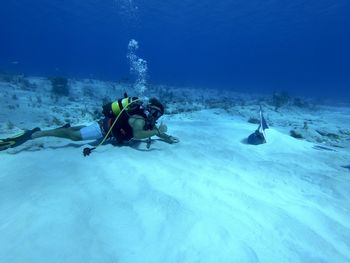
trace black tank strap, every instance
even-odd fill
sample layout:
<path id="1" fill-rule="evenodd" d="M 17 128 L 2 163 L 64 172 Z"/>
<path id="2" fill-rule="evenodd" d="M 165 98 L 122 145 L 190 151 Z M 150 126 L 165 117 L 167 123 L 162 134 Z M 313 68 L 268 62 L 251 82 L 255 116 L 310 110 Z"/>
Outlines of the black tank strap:
<path id="1" fill-rule="evenodd" d="M 124 108 L 122 104 L 122 99 L 119 99 L 118 102 L 119 109 L 122 110 Z"/>

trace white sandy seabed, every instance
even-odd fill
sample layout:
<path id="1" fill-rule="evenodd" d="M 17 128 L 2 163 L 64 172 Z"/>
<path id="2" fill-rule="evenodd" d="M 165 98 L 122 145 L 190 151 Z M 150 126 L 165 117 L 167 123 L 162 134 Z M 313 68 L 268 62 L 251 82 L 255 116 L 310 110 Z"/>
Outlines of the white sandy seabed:
<path id="1" fill-rule="evenodd" d="M 156 140 L 147 151 L 144 142 L 138 148 L 103 146 L 88 157 L 83 157 L 81 153 L 84 147 L 51 147 L 35 152 L 23 151 L 18 154 L 0 153 L 0 262 L 216 262 L 330 262 L 335 263 L 350 262 L 350 172 L 340 166 L 350 164 L 350 153 L 345 148 L 334 151 L 320 151 L 312 148 L 312 143 L 295 139 L 274 129 L 267 130 L 268 144 L 252 146 L 241 142 L 257 127 L 217 110 L 199 111 L 162 118 L 168 124 L 170 134 L 180 137 L 181 142 L 173 146 Z"/>

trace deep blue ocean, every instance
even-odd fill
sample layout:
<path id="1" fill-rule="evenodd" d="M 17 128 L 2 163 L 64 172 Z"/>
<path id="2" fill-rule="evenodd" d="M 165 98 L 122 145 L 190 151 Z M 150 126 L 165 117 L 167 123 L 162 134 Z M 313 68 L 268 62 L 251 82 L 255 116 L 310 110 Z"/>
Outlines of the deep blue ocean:
<path id="1" fill-rule="evenodd" d="M 38 0 L 34 1 L 24 0 L 15 1 L 9 0 L 1 2 L 0 17 L 0 72 L 19 73 L 40 76 L 61 76 L 81 78 L 92 78 L 116 81 L 130 77 L 128 61 L 126 57 L 129 39 L 136 39 L 139 43 L 138 55 L 148 61 L 148 82 L 181 86 L 188 85 L 213 87 L 219 89 L 267 93 L 280 90 L 285 90 L 293 94 L 324 96 L 346 99 L 350 99 L 350 0 L 312 0 L 308 1 L 296 0 L 268 0 L 264 1 L 250 0 L 224 0 L 220 1 L 206 0 L 196 1 L 192 0 L 172 1 L 150 0 L 146 1 L 130 0 L 60 0 Z"/>

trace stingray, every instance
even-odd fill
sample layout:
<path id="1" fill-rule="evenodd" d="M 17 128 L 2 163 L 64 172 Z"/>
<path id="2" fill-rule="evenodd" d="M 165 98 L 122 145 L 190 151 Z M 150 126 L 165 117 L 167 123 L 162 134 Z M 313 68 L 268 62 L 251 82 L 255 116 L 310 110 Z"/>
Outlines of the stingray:
<path id="1" fill-rule="evenodd" d="M 265 129 L 267 129 L 269 128 L 265 119 L 263 115 L 263 113 L 261 105 L 260 106 L 260 112 L 259 110 L 260 118 L 260 122 L 258 127 L 256 131 L 250 135 L 249 136 L 247 140 L 248 144 L 255 145 L 263 144 L 267 142 L 266 138 Z"/>

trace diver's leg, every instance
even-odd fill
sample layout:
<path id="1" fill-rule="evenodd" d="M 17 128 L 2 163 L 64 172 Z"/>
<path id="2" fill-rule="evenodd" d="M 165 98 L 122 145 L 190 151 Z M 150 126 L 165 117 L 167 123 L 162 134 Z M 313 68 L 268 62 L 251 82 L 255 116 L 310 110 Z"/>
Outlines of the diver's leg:
<path id="1" fill-rule="evenodd" d="M 40 128 L 35 128 L 31 130 L 27 130 L 22 133 L 12 137 L 3 139 L 0 139 L 0 151 L 19 146 L 29 140 L 38 138 L 51 136 L 52 137 L 57 137 L 69 139 L 74 141 L 89 140 L 97 140 L 103 138 L 103 133 L 101 129 L 100 124 L 95 122 L 88 126 L 79 126 L 71 127 L 66 125 L 62 127 L 54 129 L 42 131 L 41 132 Z"/>
<path id="2" fill-rule="evenodd" d="M 65 127 L 58 128 L 50 130 L 42 131 L 38 131 L 33 133 L 31 139 L 50 136 L 63 138 L 70 139 L 74 141 L 89 140 L 97 140 L 102 138 L 103 137 L 103 133 L 100 126 L 99 122 L 95 122 L 88 126 L 78 126 L 65 128 Z"/>
<path id="3" fill-rule="evenodd" d="M 57 137 L 69 139 L 74 141 L 78 141 L 83 140 L 80 130 L 83 128 L 87 127 L 85 126 L 75 126 L 77 127 L 62 128 L 58 128 L 49 130 L 39 131 L 33 133 L 31 138 L 34 139 L 43 137 L 47 137 L 51 136 L 52 137 Z"/>

